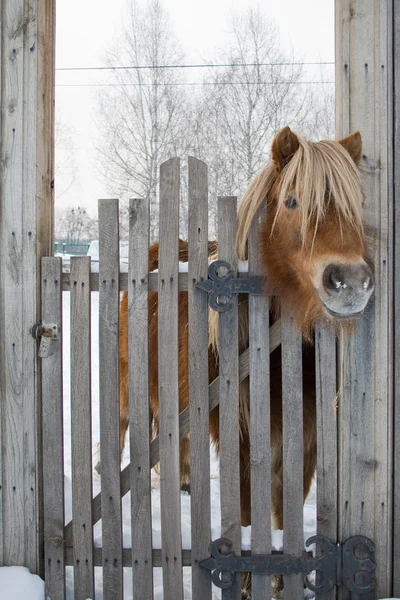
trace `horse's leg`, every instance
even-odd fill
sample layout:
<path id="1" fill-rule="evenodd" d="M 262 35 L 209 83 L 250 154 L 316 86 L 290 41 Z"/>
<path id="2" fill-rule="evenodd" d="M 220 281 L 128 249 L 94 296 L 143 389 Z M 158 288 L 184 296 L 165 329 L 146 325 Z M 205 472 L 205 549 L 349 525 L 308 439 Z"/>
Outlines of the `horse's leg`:
<path id="1" fill-rule="evenodd" d="M 190 493 L 190 443 L 189 436 L 185 436 L 180 443 L 180 478 L 181 490 Z"/>
<path id="2" fill-rule="evenodd" d="M 122 360 L 119 366 L 121 366 L 120 370 L 121 374 L 120 379 L 120 443 L 120 457 L 122 460 L 123 449 L 124 451 L 125 439 L 127 430 L 129 423 L 129 399 L 128 376 L 124 374 L 125 368 L 127 371 L 127 365 L 123 365 Z"/>

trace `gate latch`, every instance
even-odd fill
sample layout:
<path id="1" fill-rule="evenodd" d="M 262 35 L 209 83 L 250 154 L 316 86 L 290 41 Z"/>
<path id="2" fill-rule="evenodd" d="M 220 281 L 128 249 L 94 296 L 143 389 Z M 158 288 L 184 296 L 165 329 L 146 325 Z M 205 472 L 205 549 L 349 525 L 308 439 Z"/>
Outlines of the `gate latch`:
<path id="1" fill-rule="evenodd" d="M 53 323 L 48 324 L 42 323 L 44 324 L 37 324 L 32 327 L 31 332 L 34 339 L 40 341 L 38 352 L 38 356 L 41 358 L 46 358 L 51 355 L 51 345 L 53 341 L 59 341 L 59 329 L 57 324 Z"/>
<path id="2" fill-rule="evenodd" d="M 210 307 L 217 312 L 225 312 L 231 308 L 233 299 L 233 294 L 240 294 L 244 293 L 256 295 L 263 295 L 263 290 L 264 278 L 260 276 L 242 277 L 234 277 L 231 266 L 225 261 L 218 260 L 212 262 L 208 269 L 208 280 L 196 283 L 196 287 L 205 291 L 209 294 L 209 298 L 208 302 Z M 219 275 L 223 271 L 227 272 L 223 275 Z"/>
<path id="3" fill-rule="evenodd" d="M 313 544 L 317 544 L 316 556 L 304 551 L 301 557 L 288 555 L 281 552 L 265 555 L 237 556 L 231 551 L 232 547 L 230 540 L 222 538 L 212 542 L 209 549 L 211 557 L 200 562 L 200 566 L 211 571 L 212 582 L 219 588 L 226 589 L 232 585 L 237 573 L 248 572 L 269 575 L 289 575 L 299 573 L 307 576 L 313 570 L 316 574 L 315 582 L 311 582 L 306 576 L 305 583 L 311 591 L 324 595 L 336 585 L 340 584 L 339 576 L 348 590 L 354 594 L 363 595 L 372 591 L 375 586 L 375 547 L 372 541 L 363 536 L 355 536 L 348 539 L 342 544 L 336 544 L 323 536 L 317 535 L 307 539 L 306 548 Z"/>

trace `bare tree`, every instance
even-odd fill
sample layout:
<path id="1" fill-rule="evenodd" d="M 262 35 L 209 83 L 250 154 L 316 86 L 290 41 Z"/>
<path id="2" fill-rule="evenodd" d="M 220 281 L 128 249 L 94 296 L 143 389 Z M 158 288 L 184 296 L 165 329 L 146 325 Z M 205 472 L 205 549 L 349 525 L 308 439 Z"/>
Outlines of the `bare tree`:
<path id="1" fill-rule="evenodd" d="M 159 168 L 161 162 L 174 155 L 183 156 L 187 150 L 189 108 L 181 87 L 183 81 L 178 69 L 172 67 L 182 62 L 182 54 L 171 27 L 168 16 L 158 0 L 151 0 L 142 11 L 134 1 L 131 5 L 128 20 L 120 45 L 108 55 L 109 64 L 113 68 L 114 86 L 103 89 L 99 97 L 101 143 L 98 147 L 102 175 L 107 181 L 111 193 L 125 200 L 129 197 L 138 196 L 148 197 L 150 201 L 152 226 L 151 234 L 154 239 L 158 210 L 158 188 Z M 120 65 L 129 65 L 128 69 L 120 69 Z"/>
<path id="2" fill-rule="evenodd" d="M 73 137 L 73 131 L 72 127 L 57 116 L 55 123 L 55 195 L 56 201 L 63 196 L 66 192 L 70 190 L 77 180 L 77 163 L 76 165 Z"/>
<path id="3" fill-rule="evenodd" d="M 56 237 L 63 240 L 72 245 L 98 237 L 98 225 L 97 220 L 92 218 L 87 212 L 85 207 L 81 207 L 69 207 L 62 210 L 58 208 L 56 223 Z"/>
<path id="4" fill-rule="evenodd" d="M 204 102 L 200 112 L 202 125 L 199 129 L 198 147 L 201 157 L 211 165 L 211 195 L 222 194 L 242 194 L 248 183 L 269 157 L 270 143 L 275 132 L 284 125 L 288 124 L 301 129 L 307 117 L 310 105 L 309 92 L 301 82 L 304 70 L 302 63 L 281 50 L 277 29 L 271 21 L 267 20 L 259 8 L 252 8 L 233 16 L 231 23 L 231 44 L 218 58 L 220 63 L 232 65 L 222 69 L 212 69 L 205 82 Z"/>

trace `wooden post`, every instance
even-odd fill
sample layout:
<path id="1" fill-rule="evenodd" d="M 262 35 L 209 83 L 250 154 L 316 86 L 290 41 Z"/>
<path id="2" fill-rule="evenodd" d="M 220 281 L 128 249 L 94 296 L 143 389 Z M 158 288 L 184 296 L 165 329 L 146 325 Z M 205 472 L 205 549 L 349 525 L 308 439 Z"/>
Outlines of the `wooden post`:
<path id="1" fill-rule="evenodd" d="M 388 100 L 391 96 L 392 40 L 392 0 L 336 0 L 336 32 L 337 134 L 339 138 L 359 128 L 363 139 L 363 153 L 360 165 L 366 196 L 364 211 L 366 224 L 372 227 L 371 256 L 374 262 L 376 291 L 366 314 L 358 321 L 353 334 L 343 333 L 339 351 L 339 367 L 341 374 L 341 393 L 339 401 L 339 542 L 354 534 L 365 534 L 376 543 L 376 589 L 371 597 L 386 597 L 390 594 L 391 579 L 392 451 L 392 328 L 392 204 L 391 123 L 392 115 Z M 340 598 L 352 598 L 345 590 Z"/>
<path id="2" fill-rule="evenodd" d="M 1 206 L 0 227 L 0 448 L 0 565 L 26 565 L 34 572 L 41 572 L 43 525 L 41 517 L 41 409 L 39 371 L 37 361 L 37 345 L 30 332 L 31 327 L 40 321 L 40 256 L 52 254 L 53 196 L 54 52 L 54 0 L 0 0 L 1 58 L 0 91 L 2 111 L 0 125 L 0 202 Z"/>

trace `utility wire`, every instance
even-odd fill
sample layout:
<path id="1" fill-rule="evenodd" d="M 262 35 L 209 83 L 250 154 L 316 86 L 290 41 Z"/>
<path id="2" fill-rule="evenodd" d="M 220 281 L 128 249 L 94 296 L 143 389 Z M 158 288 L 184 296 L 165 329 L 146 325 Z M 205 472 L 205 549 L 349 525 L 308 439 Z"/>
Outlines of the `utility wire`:
<path id="1" fill-rule="evenodd" d="M 243 86 L 256 85 L 274 85 L 285 84 L 298 85 L 307 84 L 305 85 L 314 84 L 334 84 L 335 81 L 287 81 L 272 82 L 252 82 L 248 83 L 242 82 L 204 82 L 160 83 L 153 84 L 151 83 L 115 83 L 101 84 L 97 83 L 93 84 L 56 84 L 56 87 L 131 87 L 139 87 L 162 86 L 208 86 L 239 85 Z"/>
<path id="2" fill-rule="evenodd" d="M 210 68 L 231 67 L 264 66 L 300 66 L 304 65 L 308 66 L 313 65 L 334 65 L 335 61 L 317 61 L 315 62 L 288 62 L 266 63 L 237 63 L 215 64 L 193 64 L 171 65 L 123 65 L 113 66 L 75 67 L 60 67 L 56 68 L 56 71 L 84 71 L 129 70 L 152 69 L 175 69 L 179 68 L 183 69 L 188 68 Z"/>

